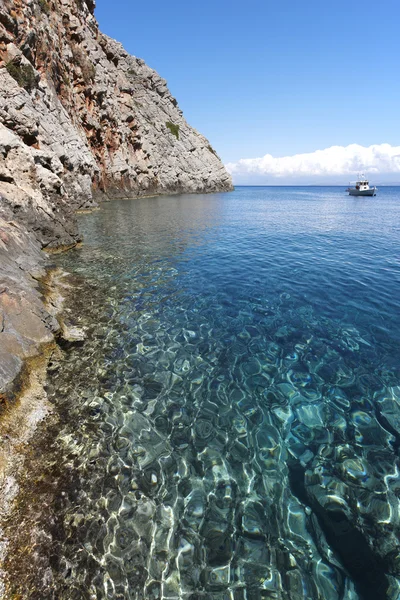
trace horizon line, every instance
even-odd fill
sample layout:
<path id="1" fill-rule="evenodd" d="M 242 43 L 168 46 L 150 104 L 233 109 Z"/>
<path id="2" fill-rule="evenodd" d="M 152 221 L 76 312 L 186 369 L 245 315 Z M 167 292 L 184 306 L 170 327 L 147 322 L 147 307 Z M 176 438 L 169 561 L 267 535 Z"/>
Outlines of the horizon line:
<path id="1" fill-rule="evenodd" d="M 350 184 L 237 184 L 233 183 L 234 187 L 341 187 L 345 187 Z M 387 184 L 383 183 L 378 183 L 375 185 L 382 187 L 400 187 L 400 183 Z"/>

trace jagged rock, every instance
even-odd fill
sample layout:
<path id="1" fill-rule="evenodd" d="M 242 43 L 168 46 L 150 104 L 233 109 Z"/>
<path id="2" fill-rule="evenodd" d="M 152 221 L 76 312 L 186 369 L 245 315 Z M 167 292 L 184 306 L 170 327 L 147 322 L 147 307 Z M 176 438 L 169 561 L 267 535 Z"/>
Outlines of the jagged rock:
<path id="1" fill-rule="evenodd" d="M 21 359 L 8 351 L 8 348 L 4 349 L 0 346 L 0 400 L 8 397 L 17 378 L 21 371 L 22 365 L 23 364 Z"/>
<path id="2" fill-rule="evenodd" d="M 180 192 L 201 192 L 232 189 L 231 179 L 207 140 L 188 125 L 163 79 L 140 59 L 129 55 L 120 44 L 100 33 L 94 14 L 95 0 L 0 0 L 0 344 L 1 348 L 0 397 L 6 393 L 20 372 L 23 359 L 34 355 L 43 343 L 47 343 L 58 329 L 58 323 L 47 310 L 38 289 L 37 277 L 44 274 L 45 261 L 39 247 L 56 248 L 73 246 L 80 240 L 74 212 L 95 205 L 94 197 L 118 197 Z M 70 342 L 81 342 L 85 334 L 73 327 L 64 327 L 63 337 Z"/>
<path id="3" fill-rule="evenodd" d="M 0 215 L 8 219 L 25 223 L 30 230 L 34 232 L 42 246 L 74 245 L 79 238 L 72 211 L 65 203 L 63 196 L 63 183 L 60 177 L 63 170 L 61 163 L 53 153 L 38 150 L 23 143 L 20 137 L 0 123 Z"/>
<path id="4" fill-rule="evenodd" d="M 114 197 L 135 196 L 162 193 L 218 191 L 232 189 L 231 179 L 207 140 L 187 124 L 165 81 L 142 60 L 128 54 L 119 43 L 100 33 L 93 14 L 94 0 L 78 2 L 74 0 L 3 0 L 0 6 L 0 141 L 0 212 L 8 218 L 14 216 L 34 231 L 42 245 L 53 247 L 77 243 L 78 235 L 73 214 L 76 209 L 93 206 L 93 195 Z"/>

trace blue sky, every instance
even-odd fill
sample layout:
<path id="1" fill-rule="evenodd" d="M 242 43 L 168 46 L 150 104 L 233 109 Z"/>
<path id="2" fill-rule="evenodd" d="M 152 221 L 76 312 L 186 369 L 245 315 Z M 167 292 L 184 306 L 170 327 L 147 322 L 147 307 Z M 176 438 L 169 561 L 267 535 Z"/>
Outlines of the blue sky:
<path id="1" fill-rule="evenodd" d="M 290 156 L 335 146 L 385 144 L 400 145 L 400 85 L 399 70 L 400 48 L 400 1 L 353 0 L 328 2 L 312 0 L 249 1 L 205 0 L 191 2 L 180 0 L 141 2 L 129 0 L 97 0 L 96 16 L 103 31 L 122 42 L 129 52 L 142 58 L 166 79 L 188 122 L 208 137 L 226 164 L 270 154 L 274 157 Z"/>

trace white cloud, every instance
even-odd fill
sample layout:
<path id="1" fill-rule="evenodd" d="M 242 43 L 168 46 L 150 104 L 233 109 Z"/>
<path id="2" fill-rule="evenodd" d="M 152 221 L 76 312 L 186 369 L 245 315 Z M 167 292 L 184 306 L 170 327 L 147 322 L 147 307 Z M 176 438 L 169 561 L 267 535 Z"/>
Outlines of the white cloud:
<path id="1" fill-rule="evenodd" d="M 244 159 L 226 165 L 227 170 L 232 174 L 234 181 L 247 180 L 270 180 L 276 183 L 285 183 L 285 181 L 304 180 L 313 181 L 327 179 L 331 180 L 338 176 L 346 176 L 354 179 L 358 173 L 366 173 L 371 179 L 383 174 L 400 174 L 400 146 L 392 146 L 387 143 L 366 147 L 356 144 L 345 146 L 335 146 L 314 152 L 282 157 L 274 157 L 268 154 L 260 158 Z"/>

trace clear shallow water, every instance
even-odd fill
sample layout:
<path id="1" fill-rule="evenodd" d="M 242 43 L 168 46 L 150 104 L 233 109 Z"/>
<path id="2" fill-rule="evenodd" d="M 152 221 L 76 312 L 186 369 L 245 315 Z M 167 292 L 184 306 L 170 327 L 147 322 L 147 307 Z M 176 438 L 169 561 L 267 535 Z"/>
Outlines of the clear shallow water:
<path id="1" fill-rule="evenodd" d="M 62 367 L 50 380 L 50 393 L 66 419 L 57 440 L 77 476 L 74 490 L 63 503 L 62 579 L 56 598 L 285 599 L 392 599 L 400 597 L 399 515 L 400 365 L 400 219 L 400 188 L 382 188 L 376 198 L 350 198 L 339 188 L 242 188 L 230 194 L 181 196 L 114 202 L 102 206 L 100 211 L 79 217 L 85 246 L 58 259 L 62 266 L 83 280 L 71 308 L 90 329 L 84 347 L 67 351 Z"/>

